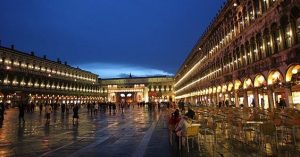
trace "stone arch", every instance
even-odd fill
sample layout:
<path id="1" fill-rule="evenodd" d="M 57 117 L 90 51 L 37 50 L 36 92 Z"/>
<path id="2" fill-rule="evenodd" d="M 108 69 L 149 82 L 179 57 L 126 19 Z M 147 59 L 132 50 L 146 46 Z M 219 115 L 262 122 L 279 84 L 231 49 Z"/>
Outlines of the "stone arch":
<path id="1" fill-rule="evenodd" d="M 217 86 L 217 93 L 220 93 L 222 91 L 222 87 L 220 86 L 221 85 Z"/>
<path id="2" fill-rule="evenodd" d="M 239 90 L 242 84 L 240 80 L 235 80 L 234 83 L 234 88 L 235 90 Z"/>
<path id="3" fill-rule="evenodd" d="M 212 94 L 213 92 L 213 88 L 211 86 L 209 89 L 209 94 Z"/>
<path id="4" fill-rule="evenodd" d="M 227 91 L 231 92 L 234 86 L 235 85 L 231 82 L 230 81 L 227 85 Z"/>
<path id="5" fill-rule="evenodd" d="M 244 89 L 248 89 L 249 87 L 253 87 L 253 83 L 251 79 L 252 78 L 245 78 L 243 82 L 243 87 Z"/>
<path id="6" fill-rule="evenodd" d="M 280 71 L 276 69 L 277 70 L 271 70 L 268 76 L 267 81 L 268 85 L 272 85 L 278 83 L 282 83 L 284 80 L 284 78 Z"/>
<path id="7" fill-rule="evenodd" d="M 215 86 L 213 86 L 213 93 L 215 94 L 217 91 L 217 87 Z"/>
<path id="8" fill-rule="evenodd" d="M 290 82 L 292 79 L 293 75 L 298 74 L 300 71 L 300 64 L 297 64 L 293 65 L 289 66 L 289 67 L 286 72 L 286 76 L 285 74 L 286 77 L 285 80 L 286 82 Z"/>
<path id="9" fill-rule="evenodd" d="M 227 91 L 227 84 L 223 84 L 222 87 L 222 91 L 221 89 L 222 93 L 228 92 Z"/>
<path id="10" fill-rule="evenodd" d="M 265 78 L 262 74 L 260 74 L 256 75 L 256 77 L 254 79 L 254 87 L 260 87 L 268 84 L 267 83 L 267 82 Z"/>

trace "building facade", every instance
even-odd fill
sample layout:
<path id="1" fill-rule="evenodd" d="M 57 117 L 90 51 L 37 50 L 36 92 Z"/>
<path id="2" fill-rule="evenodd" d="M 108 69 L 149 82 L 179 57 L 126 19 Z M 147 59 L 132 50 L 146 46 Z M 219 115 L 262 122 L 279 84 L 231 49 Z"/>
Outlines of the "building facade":
<path id="1" fill-rule="evenodd" d="M 101 87 L 104 92 L 101 96 L 107 101 L 120 103 L 121 102 L 135 103 L 140 102 L 147 102 L 151 101 L 162 102 L 170 102 L 174 101 L 174 94 L 173 90 L 174 78 L 172 77 L 164 76 L 142 77 L 130 77 L 126 78 L 104 79 L 100 79 Z"/>
<path id="2" fill-rule="evenodd" d="M 300 0 L 228 0 L 197 43 L 176 74 L 174 87 L 175 89 L 176 99 L 184 99 L 193 103 L 200 102 L 207 105 L 215 105 L 220 102 L 229 101 L 233 105 L 238 106 L 242 104 L 246 106 L 254 105 L 258 107 L 269 108 L 276 108 L 279 100 L 283 99 L 289 107 L 299 108 L 300 100 Z"/>
<path id="3" fill-rule="evenodd" d="M 81 103 L 95 101 L 100 99 L 99 95 L 101 91 L 98 81 L 98 75 L 76 68 L 70 66 L 66 64 L 62 64 L 59 60 L 55 62 L 47 59 L 45 55 L 43 58 L 35 56 L 33 52 L 29 53 L 30 54 L 14 50 L 13 46 L 10 48 L 0 47 L 0 101 L 4 101 L 13 105 L 26 99 L 26 101 L 38 103 L 38 102 L 59 103 Z"/>

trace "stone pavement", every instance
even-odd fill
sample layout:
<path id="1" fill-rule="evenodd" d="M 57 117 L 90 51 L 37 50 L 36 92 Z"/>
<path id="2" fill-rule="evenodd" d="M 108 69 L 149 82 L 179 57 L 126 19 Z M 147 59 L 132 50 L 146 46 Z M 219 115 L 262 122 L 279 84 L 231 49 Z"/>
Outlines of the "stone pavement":
<path id="1" fill-rule="evenodd" d="M 147 144 L 153 142 L 152 138 L 153 132 L 157 132 L 156 126 L 165 121 L 159 121 L 160 112 L 148 112 L 145 108 L 126 109 L 124 114 L 120 113 L 113 114 L 105 113 L 100 113 L 96 116 L 92 116 L 87 113 L 86 109 L 81 109 L 79 124 L 74 126 L 72 123 L 72 113 L 63 115 L 59 112 L 51 114 L 51 121 L 50 126 L 45 126 L 44 114 L 40 115 L 37 111 L 34 113 L 25 113 L 25 124 L 18 124 L 18 109 L 10 109 L 6 111 L 5 119 L 1 129 L 0 127 L 0 156 L 70 156 L 74 157 L 79 156 L 105 156 L 109 157 L 114 156 L 142 156 L 157 150 L 148 150 L 152 147 Z M 166 138 L 164 143 L 168 148 L 168 138 Z M 165 138 L 168 134 L 164 134 Z M 160 146 L 165 147 L 165 145 Z M 165 154 L 167 156 L 171 155 Z"/>
<path id="2" fill-rule="evenodd" d="M 273 154 L 263 153 L 257 149 L 255 145 L 244 145 L 237 141 L 228 140 L 225 136 L 218 136 L 218 143 L 213 142 L 212 136 L 208 136 L 206 140 L 201 139 L 200 150 L 199 152 L 195 143 L 195 148 L 188 153 L 185 146 L 180 152 L 176 145 L 170 146 L 167 123 L 165 112 L 161 111 L 150 112 L 143 108 L 126 109 L 123 115 L 119 112 L 115 114 L 104 113 L 100 113 L 96 116 L 90 116 L 85 108 L 80 110 L 80 120 L 78 125 L 72 125 L 72 113 L 63 115 L 59 112 L 51 114 L 51 121 L 50 126 L 45 126 L 44 114 L 40 115 L 38 112 L 25 114 L 25 124 L 18 124 L 18 109 L 7 109 L 4 122 L 0 129 L 0 156 L 46 156 L 55 157 L 60 156 L 81 157 L 79 156 L 124 157 L 177 157 L 220 157 L 224 156 L 227 157 L 236 156 L 240 157 L 255 156 L 300 156 L 299 149 L 291 147 L 291 148 L 286 147 L 277 154 Z"/>

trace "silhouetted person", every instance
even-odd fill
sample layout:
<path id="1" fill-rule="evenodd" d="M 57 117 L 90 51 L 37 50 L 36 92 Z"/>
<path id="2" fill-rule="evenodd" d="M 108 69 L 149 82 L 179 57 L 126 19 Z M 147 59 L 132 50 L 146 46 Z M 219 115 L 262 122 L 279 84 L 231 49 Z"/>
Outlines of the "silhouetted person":
<path id="1" fill-rule="evenodd" d="M 284 109 L 286 106 L 285 100 L 282 98 L 280 98 L 279 105 L 280 108 Z"/>
<path id="2" fill-rule="evenodd" d="M 64 114 L 65 113 L 65 109 L 66 107 L 64 103 L 61 105 L 61 113 Z"/>
<path id="3" fill-rule="evenodd" d="M 76 118 L 76 123 L 78 123 L 79 116 L 78 113 L 79 109 L 78 105 L 75 105 L 73 108 L 73 124 L 75 124 L 75 121 L 74 121 Z"/>
<path id="4" fill-rule="evenodd" d="M 1 102 L 0 105 L 0 117 L 1 115 L 0 120 L 3 121 L 4 119 L 5 107 L 3 102 Z"/>
<path id="5" fill-rule="evenodd" d="M 46 125 L 49 125 L 50 123 L 50 115 L 52 111 L 52 109 L 51 105 L 47 104 L 46 104 L 45 108 L 46 118 Z"/>
<path id="6" fill-rule="evenodd" d="M 43 106 L 43 104 L 41 102 L 39 105 L 40 116 L 42 114 Z"/>
<path id="7" fill-rule="evenodd" d="M 19 122 L 20 124 L 22 119 L 23 121 L 23 123 L 25 123 L 24 114 L 25 110 L 25 106 L 23 102 L 22 101 L 19 105 Z"/>

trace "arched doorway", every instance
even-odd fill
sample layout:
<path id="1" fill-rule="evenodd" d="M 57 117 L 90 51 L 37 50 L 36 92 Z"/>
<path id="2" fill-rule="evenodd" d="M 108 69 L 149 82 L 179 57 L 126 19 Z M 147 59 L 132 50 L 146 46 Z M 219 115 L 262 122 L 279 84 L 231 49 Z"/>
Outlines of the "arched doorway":
<path id="1" fill-rule="evenodd" d="M 289 67 L 286 73 L 286 79 L 285 79 L 288 85 L 290 91 L 288 92 L 292 92 L 289 94 L 290 100 L 289 98 L 290 103 L 294 105 L 297 109 L 300 109 L 300 65 L 298 64 L 297 64 Z"/>
<path id="2" fill-rule="evenodd" d="M 258 99 L 257 101 L 260 108 L 267 109 L 270 107 L 269 104 L 268 96 L 267 91 L 267 82 L 265 78 L 262 74 L 259 74 L 255 77 L 254 82 L 254 86 L 257 91 L 257 95 Z"/>
<path id="3" fill-rule="evenodd" d="M 279 106 L 277 105 L 281 98 L 282 99 L 286 99 L 285 90 L 283 86 L 284 81 L 284 77 L 283 76 L 279 70 L 272 70 L 269 74 L 267 80 L 268 88 L 271 89 L 272 92 L 270 96 L 273 97 L 269 100 L 273 101 L 274 107 L 276 108 Z"/>

